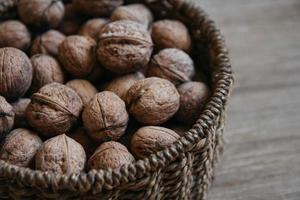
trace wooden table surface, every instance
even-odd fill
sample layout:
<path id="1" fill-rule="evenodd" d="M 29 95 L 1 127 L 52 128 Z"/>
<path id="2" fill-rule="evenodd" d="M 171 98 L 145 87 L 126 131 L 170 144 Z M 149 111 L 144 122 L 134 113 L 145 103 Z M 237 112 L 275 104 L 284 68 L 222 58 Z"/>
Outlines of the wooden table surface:
<path id="1" fill-rule="evenodd" d="M 200 5 L 211 15 L 225 35 L 231 54 L 232 62 L 237 80 L 234 93 L 231 99 L 227 121 L 226 136 L 227 143 L 225 152 L 216 174 L 216 179 L 210 191 L 208 200 L 300 200 L 300 194 L 300 0 L 225 0 L 195 0 Z"/>

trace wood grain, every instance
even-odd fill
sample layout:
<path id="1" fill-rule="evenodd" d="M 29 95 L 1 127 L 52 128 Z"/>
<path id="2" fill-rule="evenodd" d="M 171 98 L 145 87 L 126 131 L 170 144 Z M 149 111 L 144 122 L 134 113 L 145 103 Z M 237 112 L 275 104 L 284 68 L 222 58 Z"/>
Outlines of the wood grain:
<path id="1" fill-rule="evenodd" d="M 206 9 L 211 16 L 217 23 L 225 35 L 231 54 L 233 66 L 236 74 L 237 82 L 233 97 L 232 96 L 227 120 L 226 137 L 227 144 L 225 153 L 217 171 L 216 179 L 210 191 L 208 200 L 300 200 L 300 194 L 300 0 L 253 0 L 249 1 L 239 0 L 228 0 L 224 1 L 218 0 L 198 0 L 197 3 Z"/>

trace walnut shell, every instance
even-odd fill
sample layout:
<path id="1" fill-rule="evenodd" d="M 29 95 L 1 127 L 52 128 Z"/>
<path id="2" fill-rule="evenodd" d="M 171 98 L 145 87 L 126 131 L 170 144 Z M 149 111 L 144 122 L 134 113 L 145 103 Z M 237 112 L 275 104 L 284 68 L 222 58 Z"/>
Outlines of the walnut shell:
<path id="1" fill-rule="evenodd" d="M 125 101 L 127 92 L 133 84 L 137 82 L 137 81 L 145 78 L 143 74 L 141 72 L 137 72 L 135 73 L 129 74 L 118 77 L 111 81 L 105 88 L 105 90 L 113 92 L 118 95 L 121 99 Z"/>
<path id="2" fill-rule="evenodd" d="M 52 56 L 57 57 L 58 55 L 58 48 L 65 38 L 65 35 L 58 31 L 54 30 L 49 30 L 41 35 L 37 36 L 34 40 L 32 45 L 31 52 L 32 55 L 39 54 L 48 54 Z"/>
<path id="3" fill-rule="evenodd" d="M 95 152 L 88 161 L 87 165 L 89 170 L 90 169 L 97 169 L 95 170 L 104 169 L 104 170 L 111 169 L 115 169 L 119 168 L 124 165 L 130 164 L 131 163 L 135 160 L 134 158 L 125 146 L 117 142 L 111 141 L 110 142 L 106 142 L 100 145 Z"/>
<path id="4" fill-rule="evenodd" d="M 121 20 L 107 24 L 100 32 L 99 39 L 98 49 L 97 51 L 98 59 L 104 67 L 116 73 L 127 73 L 136 71 L 142 68 L 147 65 L 150 59 L 153 48 L 152 40 L 150 34 L 145 26 L 137 22 L 125 20 Z"/>
<path id="5" fill-rule="evenodd" d="M 30 103 L 32 101 L 28 98 L 21 98 L 17 101 L 12 103 L 13 111 L 15 114 L 14 124 L 14 128 L 28 127 L 27 126 L 27 124 L 25 114 L 26 109 Z"/>
<path id="6" fill-rule="evenodd" d="M 96 42 L 93 40 L 89 38 L 87 38 L 83 36 L 68 36 L 61 44 L 59 47 L 59 58 L 65 69 L 68 72 L 75 77 L 82 78 L 80 77 L 85 77 L 90 74 L 93 69 L 96 65 L 96 54 L 95 50 L 96 46 Z"/>
<path id="7" fill-rule="evenodd" d="M 191 80 L 195 74 L 195 70 L 193 61 L 188 54 L 178 49 L 164 49 L 154 56 L 151 61 L 147 72 L 147 76 L 151 77 L 152 76 L 163 78 L 168 80 L 172 82 L 173 84 L 178 85 L 185 82 L 191 81 Z"/>
<path id="8" fill-rule="evenodd" d="M 47 27 L 54 28 L 58 26 L 62 20 L 64 15 L 64 5 L 61 1 L 57 0 L 19 0 L 17 5 L 18 9 L 18 13 L 22 21 L 26 24 L 31 25 L 37 27 Z"/>
<path id="9" fill-rule="evenodd" d="M 145 158 L 151 155 L 152 154 L 162 150 L 167 147 L 173 144 L 176 140 L 180 138 L 180 136 L 175 132 L 169 129 L 163 127 L 151 126 L 147 126 L 141 128 L 133 135 L 131 143 L 131 148 L 134 155 L 139 158 Z"/>
<path id="10" fill-rule="evenodd" d="M 136 82 L 129 90 L 126 96 L 126 101 L 128 105 L 129 113 L 133 115 L 137 121 L 145 124 L 152 125 L 158 125 L 163 123 L 170 119 L 177 111 L 179 107 L 179 95 L 174 85 L 170 81 L 159 78 L 153 77 L 151 78 L 147 78 Z"/>
<path id="11" fill-rule="evenodd" d="M 160 49 L 169 48 L 177 48 L 187 52 L 190 52 L 192 47 L 191 37 L 187 28 L 182 22 L 174 20 L 162 20 L 155 22 L 152 27 L 152 38 L 156 47 L 156 48 Z"/>
<path id="12" fill-rule="evenodd" d="M 26 110 L 26 118 L 29 124 L 39 132 L 43 135 L 47 137 L 51 137 L 68 132 L 77 122 L 80 116 L 81 111 L 83 106 L 82 100 L 76 92 L 70 88 L 64 85 L 57 83 L 51 83 L 41 88 L 38 92 L 33 94 L 29 105 Z"/>
<path id="13" fill-rule="evenodd" d="M 9 133 L 6 138 L 0 152 L 0 159 L 3 160 L 8 163 L 14 165 L 21 167 L 29 167 L 33 164 L 34 158 L 38 150 L 41 146 L 42 145 L 42 141 L 39 137 L 38 135 L 31 131 L 26 129 L 20 128 L 21 129 L 16 129 Z"/>
<path id="14" fill-rule="evenodd" d="M 14 122 L 15 113 L 13 111 L 13 107 L 6 101 L 4 97 L 0 96 L 0 139 L 2 139 L 6 134 L 7 133 L 13 128 Z"/>
<path id="15" fill-rule="evenodd" d="M 33 71 L 31 63 L 29 59 L 25 53 L 15 48 L 7 47 L 5 48 L 1 48 L 0 51 L 0 95 L 4 96 L 8 100 L 14 100 L 19 98 L 23 96 L 29 88 L 31 84 Z"/>
<path id="16" fill-rule="evenodd" d="M 178 91 L 180 95 L 180 107 L 178 111 L 175 116 L 178 121 L 190 124 L 194 123 L 200 115 L 202 111 L 210 96 L 210 90 L 206 85 L 205 83 L 199 82 L 188 82 L 183 84 L 178 87 Z"/>
<path id="17" fill-rule="evenodd" d="M 55 58 L 45 54 L 35 54 L 31 59 L 31 61 L 33 69 L 33 76 L 32 83 L 30 89 L 31 92 L 33 93 L 37 92 L 40 88 L 50 83 L 55 82 L 60 83 L 64 83 L 64 73 L 60 65 Z"/>
<path id="18" fill-rule="evenodd" d="M 99 17 L 108 16 L 111 14 L 114 9 L 123 4 L 123 0 L 88 0 L 90 1 L 82 0 L 74 0 L 73 2 L 78 11 L 79 11 L 84 14 L 91 16 L 95 16 Z"/>
<path id="19" fill-rule="evenodd" d="M 73 3 L 70 3 L 65 5 L 65 14 L 63 19 L 59 27 L 59 30 L 66 35 L 73 35 L 77 34 L 84 20 L 84 19 L 78 12 Z"/>
<path id="20" fill-rule="evenodd" d="M 117 95 L 113 93 L 108 91 L 103 92 L 99 93 L 95 96 L 92 99 L 85 107 L 83 111 L 82 118 L 85 127 L 88 131 L 89 135 L 96 141 L 101 142 L 109 140 L 118 140 L 124 133 L 126 129 L 128 121 L 128 115 L 125 104 Z"/>
<path id="21" fill-rule="evenodd" d="M 9 21 L 2 22 L 0 25 L 0 47 L 12 47 L 17 48 L 21 50 L 25 50 L 30 46 L 31 42 L 31 35 L 29 31 L 25 25 L 21 22 L 16 20 L 7 20 Z"/>
<path id="22" fill-rule="evenodd" d="M 143 4 L 129 4 L 131 5 L 121 6 L 115 9 L 111 16 L 111 19 L 114 21 L 123 20 L 127 20 L 136 21 L 143 24 L 147 27 L 151 24 L 153 20 L 153 16 L 150 10 Z"/>
<path id="23" fill-rule="evenodd" d="M 81 27 L 79 31 L 80 36 L 81 35 L 90 37 L 96 41 L 98 41 L 98 39 L 99 33 L 104 26 L 109 22 L 109 20 L 105 18 L 94 18 L 89 20 L 84 24 Z"/>
<path id="24" fill-rule="evenodd" d="M 65 85 L 71 88 L 80 96 L 83 103 L 85 105 L 96 95 L 98 91 L 97 90 L 89 81 L 81 79 L 75 79 L 70 81 Z"/>
<path id="25" fill-rule="evenodd" d="M 82 146 L 77 142 L 71 138 L 66 136 L 67 135 L 63 134 L 52 138 L 44 142 L 44 143 L 37 153 L 35 161 L 37 170 L 54 172 L 60 174 L 64 174 L 68 175 L 73 174 L 78 174 L 84 170 L 86 159 L 86 155 L 84 150 Z"/>

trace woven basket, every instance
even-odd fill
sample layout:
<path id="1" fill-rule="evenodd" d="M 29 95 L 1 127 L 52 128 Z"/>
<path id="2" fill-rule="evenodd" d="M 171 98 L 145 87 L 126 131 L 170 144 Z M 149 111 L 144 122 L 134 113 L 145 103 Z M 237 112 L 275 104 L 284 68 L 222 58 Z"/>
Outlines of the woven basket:
<path id="1" fill-rule="evenodd" d="M 225 110 L 228 97 L 232 87 L 233 77 L 227 50 L 222 36 L 219 31 L 201 8 L 183 0 L 144 0 L 147 5 L 152 9 L 156 16 L 162 18 L 166 17 L 179 19 L 189 27 L 193 36 L 195 47 L 193 53 L 195 61 L 202 57 L 201 62 L 207 58 L 204 62 L 209 74 L 213 91 L 212 96 L 204 111 L 194 126 L 181 138 L 170 147 L 146 159 L 141 160 L 116 170 L 100 171 L 95 170 L 78 175 L 64 176 L 52 173 L 41 172 L 14 166 L 0 160 L 0 198 L 7 199 L 89 199 L 116 200 L 179 199 L 190 199 L 201 200 L 206 198 L 207 192 L 213 178 L 213 171 L 223 147 L 223 134 Z M 0 0 L 0 17 L 14 16 L 14 4 L 14 0 Z M 204 138 L 206 142 L 203 146 Z"/>

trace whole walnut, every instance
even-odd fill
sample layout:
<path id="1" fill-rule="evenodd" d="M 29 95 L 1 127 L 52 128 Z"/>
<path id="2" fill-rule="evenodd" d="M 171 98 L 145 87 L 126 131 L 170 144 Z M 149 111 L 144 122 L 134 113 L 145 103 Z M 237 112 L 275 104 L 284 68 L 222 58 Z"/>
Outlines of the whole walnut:
<path id="1" fill-rule="evenodd" d="M 83 103 L 85 106 L 98 92 L 97 90 L 89 81 L 81 79 L 74 79 L 66 83 L 66 87 L 67 86 L 71 88 L 80 96 Z"/>
<path id="2" fill-rule="evenodd" d="M 75 35 L 77 36 L 69 36 L 63 41 L 59 47 L 59 58 L 65 69 L 68 72 L 75 77 L 79 78 L 84 77 L 85 77 L 90 74 L 93 69 L 96 65 L 96 54 L 95 50 L 96 46 L 96 42 L 93 40 L 89 38 L 87 38 L 83 36 L 79 36 Z"/>
<path id="3" fill-rule="evenodd" d="M 30 46 L 31 42 L 31 35 L 29 31 L 25 25 L 21 22 L 16 20 L 7 20 L 9 21 L 2 22 L 0 25 L 0 47 L 12 47 L 17 48 L 21 50 L 25 50 Z"/>
<path id="4" fill-rule="evenodd" d="M 121 166 L 130 164 L 135 161 L 135 159 L 125 146 L 120 143 L 112 141 L 108 142 L 106 142 L 102 144 L 97 148 L 95 152 L 90 158 L 88 161 L 87 165 L 88 169 L 94 169 L 98 170 L 103 169 L 103 170 L 120 168 Z"/>
<path id="5" fill-rule="evenodd" d="M 123 0 L 88 0 L 90 1 L 82 0 L 74 0 L 73 2 L 78 11 L 79 11 L 84 14 L 91 16 L 95 16 L 99 17 L 108 16 L 112 13 L 112 11 L 118 7 L 123 4 Z"/>
<path id="6" fill-rule="evenodd" d="M 145 158 L 151 155 L 152 154 L 162 150 L 167 147 L 171 145 L 177 140 L 181 137 L 175 132 L 169 129 L 163 127 L 153 126 L 147 126 L 141 128 L 133 135 L 131 143 L 131 149 L 134 155 L 139 158 Z"/>
<path id="7" fill-rule="evenodd" d="M 67 3 L 69 4 L 65 4 L 65 14 L 63 19 L 58 29 L 63 33 L 66 35 L 73 35 L 77 34 L 84 20 L 84 19 L 78 12 L 73 3 Z"/>
<path id="8" fill-rule="evenodd" d="M 150 24 L 151 24 L 153 20 L 153 16 L 151 12 L 145 5 L 141 4 L 129 4 L 131 5 L 121 6 L 115 9 L 111 16 L 111 18 L 113 21 L 124 20 L 129 20 L 136 21 L 143 24 L 148 28 Z"/>
<path id="9" fill-rule="evenodd" d="M 62 20 L 64 15 L 64 4 L 59 0 L 19 0 L 17 5 L 18 9 L 18 12 L 19 16 L 24 23 L 30 25 L 37 27 L 47 27 L 54 28 L 58 26 Z"/>
<path id="10" fill-rule="evenodd" d="M 178 111 L 175 116 L 178 121 L 190 124 L 194 123 L 197 120 L 201 113 L 210 96 L 210 90 L 205 83 L 199 82 L 188 82 L 183 84 L 178 87 L 178 91 L 180 95 L 180 107 Z"/>
<path id="11" fill-rule="evenodd" d="M 21 167 L 31 167 L 34 163 L 34 158 L 38 150 L 41 146 L 42 145 L 42 141 L 37 134 L 31 131 L 26 129 L 20 128 L 21 129 L 16 129 L 9 133 L 6 138 L 0 152 L 0 159 L 3 160 L 8 163 L 14 165 Z"/>
<path id="12" fill-rule="evenodd" d="M 34 93 L 38 91 L 43 86 L 53 82 L 64 83 L 64 73 L 60 65 L 55 58 L 45 54 L 37 54 L 32 57 L 31 56 L 31 61 L 33 69 L 33 76 L 32 83 L 30 89 L 31 92 Z"/>
<path id="13" fill-rule="evenodd" d="M 54 172 L 60 174 L 64 174 L 68 175 L 73 174 L 78 174 L 84 170 L 86 159 L 86 155 L 84 150 L 82 146 L 77 142 L 73 139 L 69 137 L 64 134 L 57 136 L 45 141 L 41 148 L 38 151 L 36 155 L 35 162 L 36 168 L 37 170 Z"/>
<path id="14" fill-rule="evenodd" d="M 51 83 L 41 88 L 38 92 L 33 94 L 31 98 L 31 102 L 26 110 L 26 118 L 29 124 L 39 132 L 46 137 L 51 137 L 68 132 L 77 122 L 80 116 L 83 105 L 82 101 L 78 94 L 75 91 L 68 87 L 59 83 Z"/>
<path id="15" fill-rule="evenodd" d="M 191 37 L 187 28 L 184 24 L 179 21 L 173 20 L 161 20 L 156 22 L 155 22 L 152 27 L 152 38 L 157 49 L 172 48 L 177 48 L 183 50 L 189 53 L 192 47 Z"/>
<path id="16" fill-rule="evenodd" d="M 4 97 L 0 96 L 0 141 L 4 136 L 5 138 L 6 133 L 8 133 L 13 127 L 14 123 L 14 119 L 15 115 L 13 111 L 13 107 L 6 101 Z"/>
<path id="17" fill-rule="evenodd" d="M 38 36 L 34 39 L 31 49 L 31 53 L 32 55 L 39 54 L 48 54 L 52 56 L 57 57 L 58 55 L 58 48 L 65 38 L 65 34 L 64 36 L 61 32 L 54 30 L 50 30 Z"/>
<path id="18" fill-rule="evenodd" d="M 102 65 L 106 68 L 114 72 L 119 73 L 127 73 L 136 71 L 142 68 L 147 65 L 150 59 L 153 48 L 152 40 L 150 34 L 144 25 L 137 22 L 125 20 L 121 20 L 107 24 L 100 32 L 98 48 L 97 52 L 98 58 Z"/>
<path id="19" fill-rule="evenodd" d="M 14 129 L 15 128 L 27 127 L 27 124 L 25 114 L 26 109 L 30 103 L 31 100 L 28 98 L 21 98 L 11 104 L 13 108 L 13 112 L 15 113 L 14 125 Z"/>
<path id="20" fill-rule="evenodd" d="M 4 48 L 0 48 L 0 95 L 4 96 L 7 100 L 12 101 L 10 100 L 15 100 L 21 97 L 26 93 L 30 86 L 32 81 L 33 72 L 32 67 L 30 60 L 25 53 L 15 48 L 9 47 Z"/>
<path id="21" fill-rule="evenodd" d="M 109 22 L 109 20 L 105 18 L 95 18 L 87 21 L 86 23 L 81 26 L 79 33 L 81 35 L 90 37 L 96 41 L 98 41 L 98 38 L 100 30 Z"/>
<path id="22" fill-rule="evenodd" d="M 127 92 L 133 84 L 137 82 L 137 81 L 145 78 L 143 74 L 141 72 L 137 72 L 135 73 L 129 74 L 118 77 L 113 80 L 106 86 L 105 90 L 113 92 L 118 95 L 121 99 L 125 101 Z"/>
<path id="23" fill-rule="evenodd" d="M 137 121 L 145 124 L 152 125 L 158 125 L 163 123 L 170 119 L 177 111 L 179 107 L 179 95 L 174 85 L 170 81 L 159 78 L 153 77 L 151 78 L 147 78 L 136 82 L 129 90 L 126 96 L 126 101 L 128 105 L 129 113 L 133 115 Z"/>
<path id="24" fill-rule="evenodd" d="M 101 142 L 109 140 L 118 140 L 124 133 L 126 129 L 129 118 L 124 101 L 120 99 L 117 95 L 113 93 L 108 91 L 104 91 L 95 95 L 89 103 L 85 107 L 82 114 L 82 118 L 84 126 L 88 131 L 89 135 L 97 142 Z"/>
<path id="25" fill-rule="evenodd" d="M 147 76 L 152 77 L 152 76 L 166 79 L 172 82 L 173 84 L 178 85 L 185 82 L 191 81 L 195 73 L 195 70 L 193 61 L 188 54 L 178 49 L 164 49 L 154 56 L 151 61 L 147 72 Z"/>

